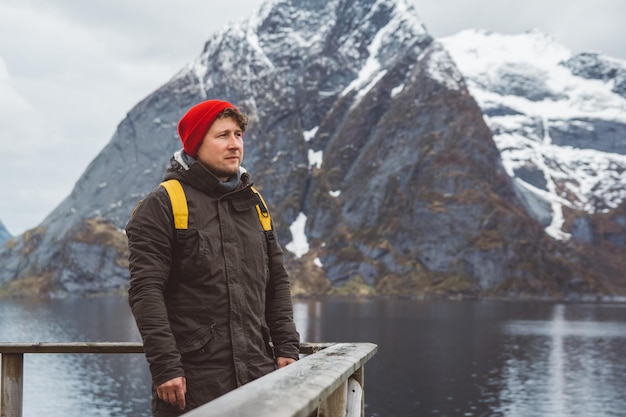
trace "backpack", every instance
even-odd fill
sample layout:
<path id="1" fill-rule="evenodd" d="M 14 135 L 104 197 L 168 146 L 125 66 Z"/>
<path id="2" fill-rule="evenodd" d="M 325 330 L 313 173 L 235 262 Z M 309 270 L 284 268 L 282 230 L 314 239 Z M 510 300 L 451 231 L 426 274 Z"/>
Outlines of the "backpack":
<path id="1" fill-rule="evenodd" d="M 174 224 L 176 231 L 177 240 L 183 240 L 186 236 L 188 225 L 188 209 L 186 197 L 181 183 L 176 179 L 171 179 L 162 182 L 160 185 L 166 189 L 171 203 L 174 220 Z M 258 202 L 256 208 L 259 220 L 266 236 L 268 243 L 275 238 L 272 230 L 271 216 L 261 195 L 252 185 L 251 189 L 257 197 Z"/>

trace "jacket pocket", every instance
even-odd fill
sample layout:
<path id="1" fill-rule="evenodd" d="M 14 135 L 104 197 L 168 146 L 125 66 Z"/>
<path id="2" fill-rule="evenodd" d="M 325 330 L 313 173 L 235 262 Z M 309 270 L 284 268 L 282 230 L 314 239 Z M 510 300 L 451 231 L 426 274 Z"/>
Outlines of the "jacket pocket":
<path id="1" fill-rule="evenodd" d="M 204 275 L 211 272 L 212 265 L 218 258 L 217 244 L 218 246 L 221 238 L 210 232 L 190 229 L 186 237 L 182 243 L 181 254 L 179 265 L 181 276 L 187 279 L 192 279 L 200 273 Z"/>
<path id="2" fill-rule="evenodd" d="M 223 368 L 225 363 L 231 363 L 223 360 L 220 355 L 220 350 L 223 350 L 224 344 L 215 330 L 215 323 L 210 326 L 211 333 L 208 338 L 196 339 L 196 342 L 188 344 L 185 348 L 180 349 L 181 357 L 188 379 L 188 383 L 191 379 L 195 379 L 207 372 L 212 372 L 216 369 Z M 203 344 L 201 340 L 206 340 Z M 189 368 L 194 366 L 194 369 Z"/>
<path id="3" fill-rule="evenodd" d="M 171 328 L 175 338 L 180 353 L 182 354 L 199 349 L 207 344 L 214 337 L 216 323 L 211 318 L 208 311 L 204 309 L 170 309 L 168 313 Z"/>
<path id="4" fill-rule="evenodd" d="M 209 342 L 213 337 L 214 333 L 215 323 L 213 323 L 209 326 L 204 326 L 198 329 L 187 338 L 181 341 L 178 345 L 180 353 L 183 354 L 197 350 L 202 348 L 209 343 Z"/>

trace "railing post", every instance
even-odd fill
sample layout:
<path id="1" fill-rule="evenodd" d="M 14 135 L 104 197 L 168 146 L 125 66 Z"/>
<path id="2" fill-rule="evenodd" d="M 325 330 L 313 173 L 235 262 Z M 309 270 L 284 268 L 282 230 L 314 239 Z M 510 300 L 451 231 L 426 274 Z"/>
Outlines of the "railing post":
<path id="1" fill-rule="evenodd" d="M 348 387 L 347 410 L 346 417 L 364 417 L 364 398 L 363 391 L 361 386 L 357 380 L 351 377 L 348 381 Z"/>
<path id="2" fill-rule="evenodd" d="M 322 402 L 318 410 L 317 417 L 346 417 L 348 381 L 346 379 L 335 391 L 328 396 L 326 400 Z"/>
<path id="3" fill-rule="evenodd" d="M 1 389 L 0 402 L 0 417 L 22 417 L 23 389 L 23 353 L 2 353 Z"/>
<path id="4" fill-rule="evenodd" d="M 361 405 L 360 416 L 363 417 L 365 416 L 364 409 L 365 405 L 364 398 L 364 393 L 365 385 L 364 387 L 365 379 L 365 373 L 364 366 L 363 364 L 352 376 L 360 386 L 361 390 Z"/>

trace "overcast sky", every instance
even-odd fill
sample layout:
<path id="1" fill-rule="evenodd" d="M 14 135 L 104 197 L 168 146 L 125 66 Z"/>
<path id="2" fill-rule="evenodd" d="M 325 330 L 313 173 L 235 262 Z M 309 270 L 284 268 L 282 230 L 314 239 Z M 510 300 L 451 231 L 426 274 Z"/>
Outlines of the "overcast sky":
<path id="1" fill-rule="evenodd" d="M 211 33 L 227 24 L 249 16 L 264 0 L 217 1 L 209 0 L 0 0 L 0 152 L 4 170 L 0 186 L 0 220 L 14 236 L 38 225 L 69 193 L 81 174 L 111 138 L 118 124 L 135 104 L 166 82 L 186 63 L 196 58 Z M 574 52 L 597 51 L 626 60 L 626 1 L 622 0 L 514 0 L 410 0 L 433 37 L 449 36 L 469 27 L 505 33 L 520 33 L 533 28 L 540 29 Z"/>

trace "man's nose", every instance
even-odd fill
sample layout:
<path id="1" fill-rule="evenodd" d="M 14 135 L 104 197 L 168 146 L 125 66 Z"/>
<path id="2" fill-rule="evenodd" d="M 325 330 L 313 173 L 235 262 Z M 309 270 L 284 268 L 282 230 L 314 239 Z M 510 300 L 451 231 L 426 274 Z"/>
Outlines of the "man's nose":
<path id="1" fill-rule="evenodd" d="M 242 137 L 238 136 L 233 133 L 229 135 L 228 140 L 228 146 L 231 148 L 241 148 L 242 144 Z"/>

